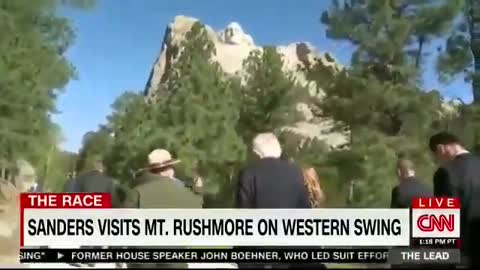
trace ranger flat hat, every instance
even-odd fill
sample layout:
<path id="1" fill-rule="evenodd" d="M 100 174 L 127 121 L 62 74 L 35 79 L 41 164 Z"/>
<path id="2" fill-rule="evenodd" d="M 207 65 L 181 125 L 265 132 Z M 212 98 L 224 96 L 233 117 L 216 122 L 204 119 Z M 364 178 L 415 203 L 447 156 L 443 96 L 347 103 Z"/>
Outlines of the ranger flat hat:
<path id="1" fill-rule="evenodd" d="M 154 149 L 148 156 L 148 167 L 144 169 L 158 169 L 167 167 L 180 163 L 181 161 L 177 159 L 173 159 L 169 151 L 168 151 L 164 149 Z"/>

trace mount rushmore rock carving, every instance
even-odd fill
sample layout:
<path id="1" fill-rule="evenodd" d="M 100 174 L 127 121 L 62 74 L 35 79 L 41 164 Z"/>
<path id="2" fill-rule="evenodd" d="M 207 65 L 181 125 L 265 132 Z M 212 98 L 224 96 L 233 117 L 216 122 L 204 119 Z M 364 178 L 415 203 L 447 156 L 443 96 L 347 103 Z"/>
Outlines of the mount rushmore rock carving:
<path id="1" fill-rule="evenodd" d="M 216 55 L 212 59 L 219 63 L 225 73 L 231 75 L 242 75 L 243 62 L 253 50 L 262 50 L 261 46 L 255 44 L 254 39 L 243 30 L 239 23 L 233 21 L 222 30 L 217 32 L 209 26 L 205 26 L 209 37 L 216 47 Z M 182 49 L 179 47 L 186 34 L 198 19 L 184 16 L 176 16 L 166 29 L 160 53 L 153 66 L 145 90 L 145 95 L 150 99 L 162 94 L 160 85 L 165 83 L 175 61 Z M 320 53 L 310 44 L 306 42 L 300 42 L 276 47 L 284 62 L 284 71 L 292 73 L 295 79 L 301 84 L 307 86 L 312 96 L 322 97 L 322 92 L 314 83 L 306 79 L 306 74 L 301 70 L 308 66 L 312 66 L 317 63 L 329 68 L 335 73 L 340 71 L 343 67 L 328 53 Z M 338 147 L 346 144 L 349 135 L 332 131 L 333 125 L 332 121 L 316 115 L 308 104 L 298 104 L 297 109 L 303 112 L 306 120 L 297 123 L 293 126 L 284 128 L 308 138 L 318 138 L 332 147 Z"/>

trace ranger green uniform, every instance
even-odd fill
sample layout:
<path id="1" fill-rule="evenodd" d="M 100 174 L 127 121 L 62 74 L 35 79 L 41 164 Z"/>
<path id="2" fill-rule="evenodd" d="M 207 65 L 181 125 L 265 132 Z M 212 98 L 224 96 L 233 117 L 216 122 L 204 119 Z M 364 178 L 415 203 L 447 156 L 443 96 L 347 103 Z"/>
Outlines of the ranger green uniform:
<path id="1" fill-rule="evenodd" d="M 137 192 L 139 196 L 139 208 L 202 208 L 202 197 L 194 192 L 178 180 L 146 172 L 136 181 L 137 184 L 134 188 Z"/>
<path id="2" fill-rule="evenodd" d="M 202 208 L 203 199 L 201 195 L 195 194 L 192 190 L 188 188 L 180 181 L 176 179 L 150 173 L 151 172 L 146 172 L 136 180 L 137 185 L 133 188 L 137 192 L 138 200 L 138 207 L 143 209 L 148 208 Z M 183 263 L 172 263 L 170 264 L 163 263 L 159 264 L 135 264 L 129 265 L 129 267 L 150 268 L 187 268 L 187 264 Z"/>

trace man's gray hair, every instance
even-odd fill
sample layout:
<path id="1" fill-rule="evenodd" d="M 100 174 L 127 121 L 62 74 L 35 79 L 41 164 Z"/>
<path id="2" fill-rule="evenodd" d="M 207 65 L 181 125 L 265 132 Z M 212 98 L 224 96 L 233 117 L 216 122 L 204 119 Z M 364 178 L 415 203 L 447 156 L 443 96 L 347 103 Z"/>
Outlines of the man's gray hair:
<path id="1" fill-rule="evenodd" d="M 280 158 L 282 153 L 282 150 L 279 142 L 276 136 L 272 133 L 261 133 L 256 136 L 253 141 L 253 151 L 261 158 L 265 158 L 269 157 L 276 158 Z"/>

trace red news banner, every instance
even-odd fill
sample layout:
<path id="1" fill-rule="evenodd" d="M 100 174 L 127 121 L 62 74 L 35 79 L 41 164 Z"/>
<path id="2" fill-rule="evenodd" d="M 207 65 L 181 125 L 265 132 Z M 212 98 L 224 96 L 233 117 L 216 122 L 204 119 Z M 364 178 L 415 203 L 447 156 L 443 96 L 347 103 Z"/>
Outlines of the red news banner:
<path id="1" fill-rule="evenodd" d="M 89 194 L 81 193 L 22 193 L 20 196 L 20 245 L 24 247 L 24 210 L 28 208 L 33 209 L 86 209 L 84 208 L 93 209 L 98 209 L 111 208 L 111 196 L 107 193 L 87 193 Z"/>
<path id="2" fill-rule="evenodd" d="M 415 198 L 412 203 L 411 225 L 412 227 L 412 241 L 414 246 L 422 246 L 440 248 L 460 248 L 460 201 L 456 198 Z"/>

